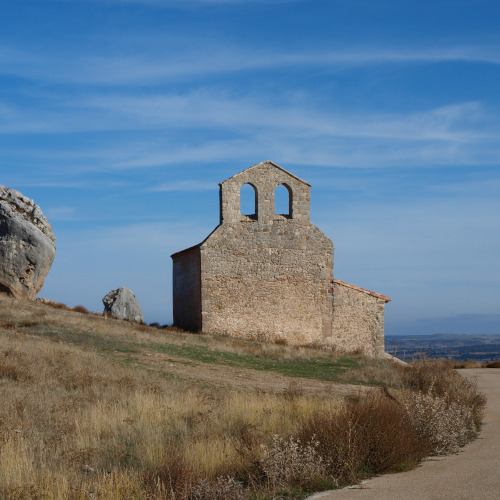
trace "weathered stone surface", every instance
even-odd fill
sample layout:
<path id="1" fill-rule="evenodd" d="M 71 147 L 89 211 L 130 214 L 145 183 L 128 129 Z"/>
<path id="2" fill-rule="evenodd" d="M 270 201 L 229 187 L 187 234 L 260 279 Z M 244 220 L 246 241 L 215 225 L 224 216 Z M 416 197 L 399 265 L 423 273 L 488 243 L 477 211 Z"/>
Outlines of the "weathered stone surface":
<path id="1" fill-rule="evenodd" d="M 142 308 L 131 290 L 125 287 L 122 287 L 118 289 L 110 291 L 102 300 L 104 305 L 104 315 L 119 319 L 124 319 L 139 322 L 139 323 L 143 322 L 143 315 Z"/>
<path id="2" fill-rule="evenodd" d="M 18 298 L 33 299 L 40 290 L 53 262 L 56 250 L 55 241 L 51 225 L 44 216 L 40 208 L 30 199 L 24 196 L 18 191 L 0 186 L 0 291 Z"/>
<path id="3" fill-rule="evenodd" d="M 385 305 L 390 299 L 384 296 L 336 279 L 333 284 L 334 290 L 334 307 L 333 342 L 339 350 L 350 352 L 357 352 L 374 357 L 384 357 L 385 353 L 384 346 L 384 313 Z"/>

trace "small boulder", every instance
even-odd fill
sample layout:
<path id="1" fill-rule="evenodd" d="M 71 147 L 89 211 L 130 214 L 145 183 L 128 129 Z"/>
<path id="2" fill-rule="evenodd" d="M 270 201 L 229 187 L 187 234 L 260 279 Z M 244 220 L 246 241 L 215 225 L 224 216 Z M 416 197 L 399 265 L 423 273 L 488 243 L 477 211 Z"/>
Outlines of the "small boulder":
<path id="1" fill-rule="evenodd" d="M 143 315 L 142 308 L 131 290 L 125 287 L 110 291 L 102 300 L 104 305 L 104 310 L 103 314 L 117 319 L 124 319 L 134 321 L 139 323 L 143 323 Z"/>
<path id="2" fill-rule="evenodd" d="M 6 293 L 17 298 L 33 299 L 40 290 L 53 262 L 56 250 L 54 237 L 51 224 L 46 219 L 38 205 L 18 191 L 0 186 L 0 292 Z"/>

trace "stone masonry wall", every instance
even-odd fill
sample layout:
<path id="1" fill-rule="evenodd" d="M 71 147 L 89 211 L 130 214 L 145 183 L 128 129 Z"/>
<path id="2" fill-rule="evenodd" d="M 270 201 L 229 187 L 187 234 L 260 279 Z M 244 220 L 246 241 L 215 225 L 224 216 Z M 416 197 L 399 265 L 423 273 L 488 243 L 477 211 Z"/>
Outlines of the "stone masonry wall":
<path id="1" fill-rule="evenodd" d="M 309 222 L 310 212 L 310 185 L 270 162 L 263 162 L 239 173 L 220 184 L 220 223 L 232 223 L 247 219 L 247 216 L 241 215 L 240 206 L 240 190 L 242 185 L 247 183 L 253 186 L 256 191 L 257 206 L 255 215 L 260 223 L 268 223 L 277 219 L 274 208 L 274 196 L 276 187 L 281 184 L 285 185 L 291 194 L 291 211 L 290 218 L 295 222 Z"/>
<path id="2" fill-rule="evenodd" d="M 272 164 L 264 162 L 221 183 L 221 224 L 200 247 L 202 275 L 202 325 L 205 332 L 270 340 L 282 339 L 293 344 L 305 344 L 329 340 L 331 336 L 333 291 L 331 283 L 333 278 L 333 244 L 318 228 L 309 222 L 309 185 Z M 247 182 L 253 185 L 257 193 L 257 208 L 255 217 L 240 214 L 240 188 Z M 291 215 L 274 214 L 274 193 L 277 186 L 285 183 L 291 194 Z"/>
<path id="3" fill-rule="evenodd" d="M 358 351 L 370 356 L 382 356 L 384 352 L 384 307 L 388 299 L 384 297 L 336 280 L 333 284 L 334 290 L 334 303 L 333 342 L 337 349 L 348 352 Z"/>

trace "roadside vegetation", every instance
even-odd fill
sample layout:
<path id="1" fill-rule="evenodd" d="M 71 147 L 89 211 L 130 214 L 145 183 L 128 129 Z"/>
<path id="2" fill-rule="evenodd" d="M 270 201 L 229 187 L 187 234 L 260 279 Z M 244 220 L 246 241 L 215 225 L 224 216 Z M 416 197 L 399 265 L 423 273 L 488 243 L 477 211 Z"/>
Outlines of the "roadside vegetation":
<path id="1" fill-rule="evenodd" d="M 0 296 L 0 498 L 7 499 L 240 499 L 303 498 L 312 492 L 344 486 L 378 473 L 410 469 L 428 454 L 453 453 L 478 433 L 485 400 L 471 381 L 464 380 L 449 364 L 423 360 L 407 366 L 339 354 L 322 348 L 296 347 L 190 334 L 171 328 L 162 329 L 104 318 L 81 310 L 20 301 Z"/>

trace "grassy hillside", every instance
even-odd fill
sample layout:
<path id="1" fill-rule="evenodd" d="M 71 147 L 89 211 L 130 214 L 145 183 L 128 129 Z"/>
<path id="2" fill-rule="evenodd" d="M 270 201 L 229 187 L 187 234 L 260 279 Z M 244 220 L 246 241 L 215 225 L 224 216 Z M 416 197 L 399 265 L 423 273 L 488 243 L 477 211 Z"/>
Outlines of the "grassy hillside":
<path id="1" fill-rule="evenodd" d="M 482 398 L 459 377 L 428 367 L 408 369 L 357 357 L 345 357 L 329 351 L 190 334 L 171 328 L 161 329 L 111 319 L 74 310 L 0 297 L 0 498 L 111 499 L 190 498 L 194 499 L 269 498 L 303 498 L 305 493 L 355 481 L 364 475 L 408 468 L 434 449 L 450 449 L 458 443 L 425 437 L 425 416 L 408 410 L 417 394 L 442 402 L 441 412 L 450 414 L 450 394 L 460 394 L 460 404 L 469 409 L 455 416 L 462 431 L 460 445 L 478 428 Z"/>

